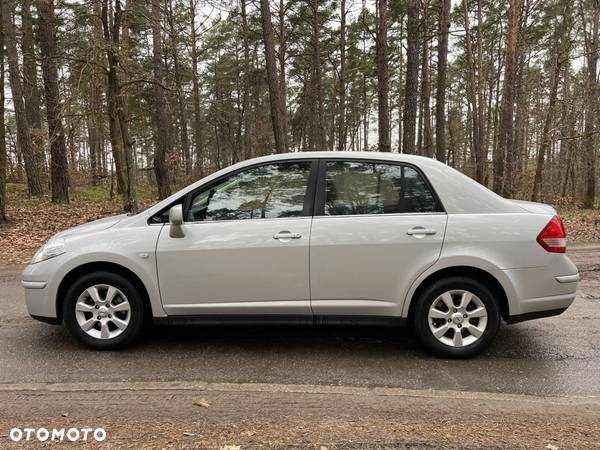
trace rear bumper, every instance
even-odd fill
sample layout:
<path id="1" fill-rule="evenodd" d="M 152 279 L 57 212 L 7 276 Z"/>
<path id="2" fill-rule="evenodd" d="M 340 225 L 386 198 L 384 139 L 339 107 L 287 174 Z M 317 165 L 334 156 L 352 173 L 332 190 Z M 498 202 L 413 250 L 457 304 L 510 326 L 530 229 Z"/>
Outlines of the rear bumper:
<path id="1" fill-rule="evenodd" d="M 514 323 L 535 318 L 551 316 L 559 314 L 569 307 L 575 299 L 578 282 L 580 278 L 577 268 L 566 255 L 557 255 L 550 265 L 543 267 L 499 270 L 494 274 L 504 287 L 508 302 L 507 322 Z"/>
<path id="2" fill-rule="evenodd" d="M 540 317 L 544 317 L 544 313 L 561 310 L 561 313 L 568 308 L 576 298 L 575 287 L 577 286 L 573 286 L 573 292 L 571 293 L 545 297 L 521 299 L 520 304 L 520 313 L 513 315 L 515 316 L 540 315 Z M 548 314 L 551 316 L 557 314 Z"/>

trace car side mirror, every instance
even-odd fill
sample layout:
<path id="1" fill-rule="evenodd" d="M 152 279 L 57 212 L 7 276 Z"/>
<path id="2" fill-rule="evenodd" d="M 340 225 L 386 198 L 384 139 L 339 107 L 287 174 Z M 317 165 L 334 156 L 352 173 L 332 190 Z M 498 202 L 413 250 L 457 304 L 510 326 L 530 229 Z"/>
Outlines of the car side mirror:
<path id="1" fill-rule="evenodd" d="M 182 205 L 180 204 L 172 207 L 169 211 L 169 215 L 170 229 L 169 233 L 170 237 L 175 238 L 179 238 L 184 237 L 183 230 L 181 226 L 183 223 L 183 212 Z"/>
<path id="2" fill-rule="evenodd" d="M 169 210 L 169 221 L 171 225 L 182 225 L 183 223 L 183 211 L 182 206 L 183 205 L 179 204 L 174 206 Z"/>

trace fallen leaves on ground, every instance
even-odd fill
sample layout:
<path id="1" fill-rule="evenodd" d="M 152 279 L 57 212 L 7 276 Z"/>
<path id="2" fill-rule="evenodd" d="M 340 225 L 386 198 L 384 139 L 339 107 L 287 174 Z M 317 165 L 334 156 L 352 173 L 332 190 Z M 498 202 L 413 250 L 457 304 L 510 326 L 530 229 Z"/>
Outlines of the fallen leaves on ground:
<path id="1" fill-rule="evenodd" d="M 567 233 L 567 238 L 569 243 L 577 243 L 600 242 L 600 209 L 581 209 L 573 207 L 557 208 L 565 225 Z"/>
<path id="2" fill-rule="evenodd" d="M 194 401 L 194 405 L 202 407 L 208 409 L 210 405 L 208 401 L 204 399 L 202 399 L 195 402 Z"/>
<path id="3" fill-rule="evenodd" d="M 120 198 L 116 197 L 111 200 L 107 194 L 103 196 L 90 196 L 87 191 L 80 193 L 76 191 L 70 204 L 53 204 L 48 196 L 36 198 L 28 196 L 26 192 L 19 189 L 8 193 L 7 212 L 9 223 L 0 226 L 0 266 L 27 264 L 39 247 L 57 232 L 88 222 L 105 217 L 122 213 L 122 207 Z"/>

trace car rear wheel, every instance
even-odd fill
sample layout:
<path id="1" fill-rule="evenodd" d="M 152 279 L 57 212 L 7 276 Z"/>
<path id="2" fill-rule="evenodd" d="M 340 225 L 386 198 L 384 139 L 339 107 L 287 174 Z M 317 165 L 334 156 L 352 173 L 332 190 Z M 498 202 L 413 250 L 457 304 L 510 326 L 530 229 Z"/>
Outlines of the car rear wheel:
<path id="1" fill-rule="evenodd" d="M 86 345 L 96 349 L 117 349 L 129 345 L 141 332 L 144 320 L 144 304 L 138 289 L 127 279 L 117 274 L 109 272 L 96 272 L 85 275 L 76 281 L 67 292 L 63 308 L 63 315 L 67 327 L 73 335 Z"/>
<path id="2" fill-rule="evenodd" d="M 500 322 L 500 312 L 497 301 L 494 296 L 486 286 L 475 280 L 464 277 L 450 277 L 435 282 L 426 288 L 417 301 L 413 315 L 415 332 L 423 347 L 441 357 L 465 358 L 475 355 L 488 347 L 497 332 Z"/>

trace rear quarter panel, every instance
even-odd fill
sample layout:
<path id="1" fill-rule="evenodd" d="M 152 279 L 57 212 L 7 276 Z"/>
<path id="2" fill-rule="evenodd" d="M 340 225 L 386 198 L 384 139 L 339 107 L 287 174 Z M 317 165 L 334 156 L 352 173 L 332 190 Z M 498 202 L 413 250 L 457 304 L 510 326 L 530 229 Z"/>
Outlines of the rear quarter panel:
<path id="1" fill-rule="evenodd" d="M 503 214 L 449 214 L 446 235 L 440 260 L 451 258 L 464 265 L 474 259 L 485 261 L 488 270 L 503 270 L 517 268 L 543 267 L 551 263 L 553 254 L 545 251 L 536 241 L 538 234 L 552 218 L 552 214 L 510 213 Z"/>
<path id="2" fill-rule="evenodd" d="M 403 315 L 407 316 L 412 296 L 422 281 L 432 274 L 442 269 L 457 266 L 468 266 L 485 270 L 496 278 L 504 288 L 508 299 L 510 315 L 523 313 L 520 301 L 527 298 L 559 295 L 574 288 L 573 286 L 562 285 L 553 278 L 557 275 L 565 275 L 578 272 L 576 268 L 566 255 L 546 252 L 536 241 L 538 235 L 554 215 L 525 213 L 449 214 L 444 242 L 439 260 L 416 280 L 409 291 L 403 310 Z"/>

